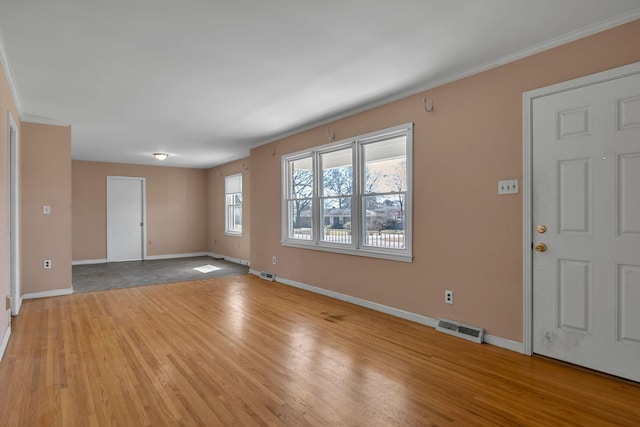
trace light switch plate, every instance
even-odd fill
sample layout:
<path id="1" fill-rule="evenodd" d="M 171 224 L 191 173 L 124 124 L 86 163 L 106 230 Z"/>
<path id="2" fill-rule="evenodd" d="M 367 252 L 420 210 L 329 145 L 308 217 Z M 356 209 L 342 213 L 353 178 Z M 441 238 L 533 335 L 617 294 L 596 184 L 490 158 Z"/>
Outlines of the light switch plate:
<path id="1" fill-rule="evenodd" d="M 51 206 L 49 205 L 43 205 L 43 214 L 46 215 L 50 215 L 51 213 Z"/>
<path id="2" fill-rule="evenodd" d="M 502 195 L 505 194 L 517 194 L 518 192 L 518 182 L 517 178 L 512 180 L 502 180 L 498 181 L 498 194 Z"/>

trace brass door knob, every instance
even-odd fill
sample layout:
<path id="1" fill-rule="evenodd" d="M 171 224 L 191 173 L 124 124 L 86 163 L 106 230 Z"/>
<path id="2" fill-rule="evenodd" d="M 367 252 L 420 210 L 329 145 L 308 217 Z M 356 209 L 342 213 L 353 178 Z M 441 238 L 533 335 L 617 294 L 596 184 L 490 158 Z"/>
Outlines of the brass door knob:
<path id="1" fill-rule="evenodd" d="M 547 227 L 545 225 L 541 224 L 536 227 L 536 231 L 541 234 L 546 232 L 547 231 Z"/>
<path id="2" fill-rule="evenodd" d="M 538 252 L 545 252 L 547 249 L 547 247 L 545 243 L 539 243 L 535 245 L 534 249 Z"/>

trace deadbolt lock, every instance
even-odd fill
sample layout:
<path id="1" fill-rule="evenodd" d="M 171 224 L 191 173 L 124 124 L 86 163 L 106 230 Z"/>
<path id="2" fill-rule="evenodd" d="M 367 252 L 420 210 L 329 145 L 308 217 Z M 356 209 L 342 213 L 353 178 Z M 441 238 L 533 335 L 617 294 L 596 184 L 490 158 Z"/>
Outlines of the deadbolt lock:
<path id="1" fill-rule="evenodd" d="M 536 227 L 536 231 L 541 234 L 546 232 L 547 231 L 547 227 L 544 225 L 541 224 Z"/>
<path id="2" fill-rule="evenodd" d="M 547 249 L 547 247 L 545 243 L 539 243 L 535 245 L 534 249 L 538 252 L 545 252 Z"/>

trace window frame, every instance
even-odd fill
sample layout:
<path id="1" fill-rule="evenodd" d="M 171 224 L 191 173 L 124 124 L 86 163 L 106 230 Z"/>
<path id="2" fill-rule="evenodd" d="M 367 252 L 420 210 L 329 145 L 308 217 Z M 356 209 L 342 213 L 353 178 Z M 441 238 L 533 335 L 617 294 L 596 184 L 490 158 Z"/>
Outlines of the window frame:
<path id="1" fill-rule="evenodd" d="M 281 182 L 282 186 L 281 201 L 281 245 L 285 246 L 408 262 L 413 262 L 412 244 L 413 180 L 413 122 L 357 136 L 281 156 Z M 337 243 L 323 240 L 324 220 L 324 200 L 332 197 L 324 196 L 323 189 L 324 179 L 321 158 L 323 154 L 343 150 L 350 147 L 352 151 L 351 163 L 352 169 L 351 213 L 351 244 Z M 366 177 L 364 146 L 402 136 L 406 137 L 405 143 L 406 177 L 406 192 L 365 193 Z M 366 245 L 365 240 L 367 236 L 365 197 L 378 194 L 384 195 L 404 194 L 404 248 L 389 248 Z M 292 172 L 290 168 L 291 162 L 311 157 L 313 183 L 311 196 L 312 212 L 311 218 L 312 230 L 310 239 L 301 239 L 292 237 L 293 224 L 290 220 L 289 203 L 292 199 Z"/>
<path id="2" fill-rule="evenodd" d="M 242 195 L 243 179 L 243 173 L 234 174 L 225 176 L 224 184 L 225 188 L 224 192 L 225 200 L 224 204 L 225 208 L 225 235 L 232 236 L 242 236 L 243 222 L 243 199 Z M 241 229 L 239 231 L 230 228 L 230 208 L 240 209 L 241 218 L 240 225 Z M 228 180 L 237 178 L 239 177 L 240 188 L 240 192 L 227 193 L 227 184 Z M 229 203 L 229 197 L 236 194 L 240 194 L 240 203 Z"/>

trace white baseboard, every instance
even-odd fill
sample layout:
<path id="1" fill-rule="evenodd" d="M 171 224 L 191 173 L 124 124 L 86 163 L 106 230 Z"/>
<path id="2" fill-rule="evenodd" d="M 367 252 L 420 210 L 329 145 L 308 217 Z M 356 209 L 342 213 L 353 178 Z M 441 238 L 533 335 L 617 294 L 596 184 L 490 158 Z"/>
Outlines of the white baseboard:
<path id="1" fill-rule="evenodd" d="M 227 261 L 246 266 L 250 265 L 250 261 L 227 256 L 221 254 L 211 253 L 207 253 L 206 256 L 209 256 L 213 258 L 222 258 Z"/>
<path id="2" fill-rule="evenodd" d="M 225 256 L 220 254 L 216 254 L 208 252 L 198 252 L 196 253 L 192 253 L 172 254 L 148 256 L 144 260 L 162 260 L 167 259 L 188 258 L 193 257 L 208 256 L 216 258 L 222 258 L 227 261 L 242 265 L 249 265 L 250 261 L 237 258 Z M 81 260 L 73 261 L 71 265 L 80 265 L 103 264 L 109 261 L 106 259 L 96 259 L 92 260 Z"/>
<path id="3" fill-rule="evenodd" d="M 290 286 L 298 288 L 319 294 L 361 306 L 407 320 L 435 328 L 437 323 L 436 319 L 399 309 L 359 298 L 347 295 L 291 280 L 276 276 L 275 281 Z M 520 353 L 524 353 L 524 345 L 521 343 L 489 334 L 484 334 L 484 342 L 488 344 L 496 346 Z M 259 276 L 260 272 L 256 270 L 250 269 L 250 274 Z"/>
<path id="4" fill-rule="evenodd" d="M 35 299 L 42 298 L 58 296 L 67 295 L 73 294 L 73 288 L 68 288 L 64 289 L 61 289 L 46 291 L 31 293 L 25 294 L 21 296 L 23 300 L 31 299 Z"/>
<path id="5" fill-rule="evenodd" d="M 146 256 L 145 260 L 161 260 L 165 259 L 184 258 L 206 256 L 210 255 L 206 252 L 198 252 L 194 253 L 171 254 L 148 256 L 150 255 Z"/>
<path id="6" fill-rule="evenodd" d="M 9 323 L 3 339 L 1 344 L 0 345 L 0 361 L 1 361 L 4 355 L 9 342 L 9 340 L 11 333 L 11 323 Z"/>
<path id="7" fill-rule="evenodd" d="M 82 260 L 72 261 L 72 265 L 83 265 L 100 264 L 107 263 L 107 259 L 95 259 L 91 260 Z"/>
<path id="8" fill-rule="evenodd" d="M 488 344 L 503 348 L 509 350 L 523 354 L 526 354 L 525 351 L 524 343 L 519 342 L 496 336 L 484 333 L 484 342 Z"/>

